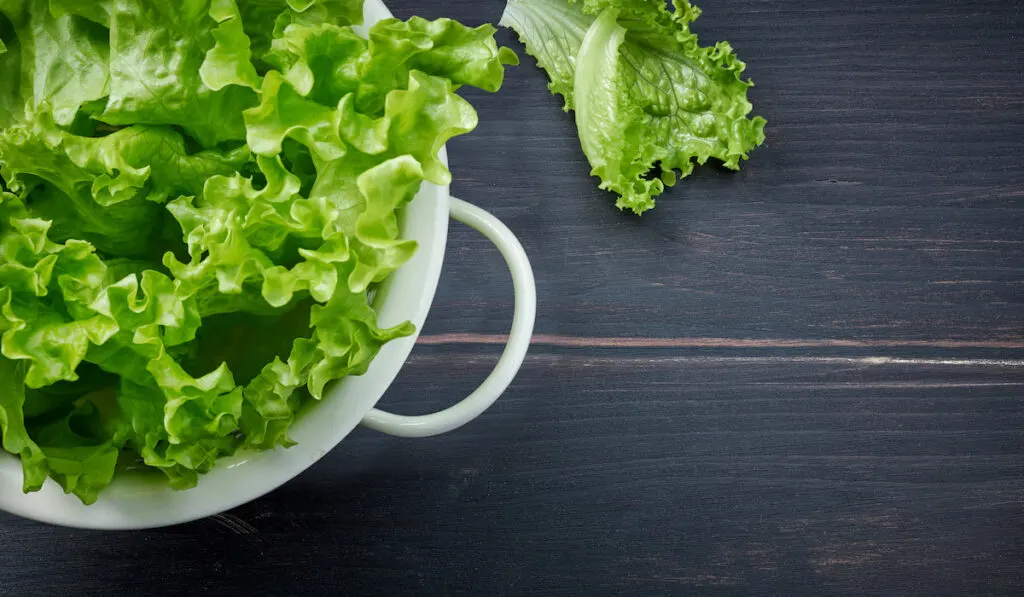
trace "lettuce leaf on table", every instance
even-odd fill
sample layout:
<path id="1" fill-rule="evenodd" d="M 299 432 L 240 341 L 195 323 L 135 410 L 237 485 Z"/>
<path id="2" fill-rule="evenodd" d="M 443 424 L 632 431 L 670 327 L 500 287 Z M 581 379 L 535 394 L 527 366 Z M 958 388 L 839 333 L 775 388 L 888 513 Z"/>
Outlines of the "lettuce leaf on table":
<path id="1" fill-rule="evenodd" d="M 176 4 L 133 0 L 0 0 L 0 167 L 0 433 L 3 449 L 22 458 L 26 491 L 39 490 L 47 475 L 87 504 L 95 501 L 126 459 L 164 474 L 172 488 L 188 489 L 222 457 L 243 448 L 268 449 L 292 444 L 287 431 L 305 402 L 322 399 L 330 382 L 365 372 L 383 344 L 414 331 L 408 323 L 381 329 L 368 292 L 410 258 L 417 245 L 399 237 L 399 214 L 425 181 L 446 184 L 452 175 L 435 156 L 444 142 L 477 126 L 476 112 L 456 92 L 463 84 L 496 91 L 515 55 L 495 43 L 493 26 L 469 28 L 450 20 L 390 19 L 373 26 L 364 40 L 350 28 L 362 18 L 362 0 L 188 0 Z"/>
<path id="2" fill-rule="evenodd" d="M 686 0 L 674 0 L 670 11 L 663 0 L 509 0 L 500 24 L 512 28 L 551 79 L 549 89 L 564 98 L 566 110 L 574 110 L 582 147 L 602 188 L 618 194 L 617 206 L 640 214 L 654 206 L 654 198 L 694 169 L 712 157 L 734 170 L 764 138 L 764 118 L 747 116 L 752 108 L 746 97 L 751 81 L 740 78 L 745 67 L 725 41 L 710 47 L 701 46 L 689 27 L 701 11 Z"/>

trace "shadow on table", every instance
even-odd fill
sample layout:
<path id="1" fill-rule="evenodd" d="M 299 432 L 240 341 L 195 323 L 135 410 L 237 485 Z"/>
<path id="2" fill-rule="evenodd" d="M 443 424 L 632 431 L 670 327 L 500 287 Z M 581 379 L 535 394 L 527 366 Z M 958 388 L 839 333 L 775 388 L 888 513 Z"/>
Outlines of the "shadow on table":
<path id="1" fill-rule="evenodd" d="M 752 519 L 728 520 L 721 513 L 722 502 L 709 495 L 687 495 L 685 486 L 667 504 L 662 493 L 627 484 L 597 487 L 603 496 L 579 491 L 567 476 L 565 483 L 526 481 L 522 489 L 475 477 L 470 470 L 463 479 L 399 470 L 298 480 L 264 498 L 232 512 L 187 525 L 122 538 L 149 552 L 154 560 L 123 571 L 162 577 L 160 582 L 185 587 L 172 568 L 157 572 L 152 568 L 172 561 L 189 568 L 191 578 L 221 586 L 226 582 L 275 594 L 345 588 L 346 594 L 529 595 L 598 595 L 637 591 L 641 594 L 770 594 L 779 590 L 829 597 L 811 554 L 812 539 L 788 532 L 767 522 L 744 528 Z M 125 591 L 132 588 L 134 574 L 123 574 Z"/>

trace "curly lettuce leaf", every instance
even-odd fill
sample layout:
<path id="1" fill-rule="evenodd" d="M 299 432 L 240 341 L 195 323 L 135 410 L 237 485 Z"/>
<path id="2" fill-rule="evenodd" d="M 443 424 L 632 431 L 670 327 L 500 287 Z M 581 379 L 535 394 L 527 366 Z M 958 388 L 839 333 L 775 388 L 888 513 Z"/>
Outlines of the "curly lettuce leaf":
<path id="1" fill-rule="evenodd" d="M 601 187 L 618 194 L 617 207 L 640 213 L 654 207 L 654 197 L 693 171 L 693 167 L 715 157 L 727 168 L 736 170 L 752 149 L 764 142 L 764 118 L 747 116 L 752 108 L 746 93 L 752 83 L 740 77 L 745 67 L 726 42 L 703 48 L 688 27 L 701 11 L 685 0 L 676 0 L 671 11 L 659 0 L 510 0 L 501 23 L 514 29 L 551 78 L 551 90 L 564 96 L 567 109 L 576 109 L 576 121 L 581 144 Z"/>
<path id="2" fill-rule="evenodd" d="M 447 79 L 454 86 L 469 85 L 495 92 L 503 82 L 504 66 L 518 63 L 516 55 L 506 47 L 499 48 L 494 40 L 495 27 L 488 25 L 470 28 L 449 19 L 428 20 L 414 17 L 406 21 L 387 19 L 379 22 L 370 29 L 367 41 L 350 30 L 326 26 L 289 25 L 273 43 L 273 49 L 263 58 L 277 69 L 299 94 L 324 106 L 334 108 L 344 96 L 354 92 L 355 112 L 373 117 L 383 114 L 387 93 L 407 86 L 412 70 Z"/>
<path id="3" fill-rule="evenodd" d="M 244 31 L 249 38 L 254 56 L 259 62 L 270 48 L 274 39 L 280 37 L 286 26 L 293 24 L 306 24 L 311 25 L 324 24 L 338 26 L 363 24 L 363 0 L 237 0 L 242 18 Z"/>
<path id="4" fill-rule="evenodd" d="M 190 154 L 182 136 L 171 129 L 143 125 L 124 128 L 104 137 L 79 137 L 59 129 L 44 115 L 38 115 L 27 124 L 10 127 L 0 133 L 0 174 L 11 188 L 22 188 L 28 193 L 34 212 L 54 223 L 50 233 L 54 239 L 79 238 L 90 242 L 108 254 L 122 256 L 145 256 L 150 246 L 150 234 L 159 223 L 160 204 L 180 194 L 199 192 L 208 176 L 232 172 L 248 160 L 249 152 L 244 147 L 229 151 L 210 149 Z"/>
<path id="5" fill-rule="evenodd" d="M 123 443 L 123 435 L 115 433 L 111 435 L 105 427 L 99 410 L 86 396 L 62 417 L 55 420 L 32 421 L 30 432 L 45 456 L 48 473 L 66 492 L 77 496 L 84 504 L 93 504 L 98 498 L 99 494 L 113 479 Z"/>
<path id="6" fill-rule="evenodd" d="M 211 90 L 218 91 L 230 85 L 236 85 L 256 90 L 259 86 L 259 76 L 252 61 L 251 42 L 245 33 L 239 10 L 233 0 L 210 0 L 209 15 L 218 24 L 211 32 L 216 44 L 208 50 L 199 71 L 203 83 Z"/>
<path id="7" fill-rule="evenodd" d="M 369 53 L 371 60 L 362 74 L 363 83 L 358 104 L 362 112 L 369 112 L 364 106 L 372 105 L 379 92 L 401 86 L 411 71 L 416 70 L 451 81 L 455 86 L 470 85 L 489 91 L 497 91 L 503 80 L 504 66 L 518 64 L 518 58 L 512 50 L 497 46 L 494 39 L 495 28 L 488 24 L 470 28 L 450 19 L 428 20 L 413 16 L 410 20 L 386 19 L 376 24 L 369 32 Z"/>
<path id="8" fill-rule="evenodd" d="M 166 3 L 141 0 L 111 0 L 109 22 L 110 52 L 110 91 L 105 109 L 97 118 L 112 125 L 159 124 L 180 126 L 206 147 L 245 138 L 245 126 L 240 113 L 257 102 L 256 91 L 247 87 L 228 83 L 231 64 L 246 61 L 245 52 L 235 48 L 215 50 L 218 44 L 215 29 L 229 47 L 239 36 L 226 33 L 223 27 L 231 25 L 233 19 L 219 22 L 210 15 L 209 0 L 185 0 L 181 2 Z M 203 69 L 209 50 L 214 50 L 212 65 L 205 72 L 212 83 L 227 85 L 214 90 L 204 82 Z M 240 77 L 251 76 L 244 64 L 236 64 Z"/>
<path id="9" fill-rule="evenodd" d="M 25 385 L 30 368 L 29 361 L 15 360 L 0 356 L 0 436 L 4 450 L 21 457 L 23 472 L 23 488 L 27 492 L 40 490 L 47 476 L 53 477 L 67 492 L 76 495 L 86 504 L 94 503 L 100 491 L 109 484 L 113 477 L 119 453 L 118 437 L 107 435 L 98 419 L 98 412 L 88 401 L 70 408 L 65 416 L 41 426 L 27 420 L 29 404 Z"/>
<path id="10" fill-rule="evenodd" d="M 164 390 L 152 384 L 140 385 L 125 379 L 117 390 L 117 405 L 128 424 L 128 443 L 141 457 L 144 464 L 165 473 L 172 488 L 187 489 L 196 486 L 200 474 L 207 472 L 212 468 L 218 458 L 232 454 L 240 447 L 241 441 L 233 432 L 234 422 L 240 413 L 240 390 L 224 392 L 227 381 L 223 373 L 214 373 L 198 381 L 176 371 L 169 376 L 180 379 L 184 394 L 170 400 Z M 172 443 L 173 429 L 180 429 L 184 425 L 195 425 L 189 428 L 189 441 Z M 168 410 L 174 419 L 168 421 Z"/>
<path id="11" fill-rule="evenodd" d="M 346 153 L 338 132 L 341 125 L 337 111 L 306 98 L 276 71 L 271 71 L 263 81 L 260 105 L 245 112 L 244 117 L 247 128 L 247 142 L 254 152 L 260 155 L 276 155 L 282 151 L 282 144 L 285 138 L 291 138 L 307 146 L 316 157 L 326 160 L 337 159 Z"/>
<path id="12" fill-rule="evenodd" d="M 52 15 L 58 18 L 67 14 L 71 14 L 79 16 L 97 24 L 108 26 L 112 7 L 111 0 L 49 0 L 49 9 Z"/>
<path id="13" fill-rule="evenodd" d="M 106 30 L 76 15 L 64 14 L 55 17 L 45 2 L 31 2 L 18 11 L 9 9 L 5 11 L 16 38 L 12 43 L 19 55 L 8 59 L 17 61 L 19 73 L 3 77 L 5 87 L 14 84 L 13 89 L 2 93 L 18 93 L 20 101 L 15 112 L 49 110 L 54 121 L 63 126 L 71 123 L 82 106 L 106 96 L 109 88 L 109 77 L 107 69 L 109 49 L 106 40 Z M 0 23 L 0 37 L 5 26 Z M 0 72 L 6 69 L 0 64 Z"/>
<path id="14" fill-rule="evenodd" d="M 25 426 L 24 408 L 26 395 L 24 381 L 28 367 L 26 363 L 12 360 L 0 356 L 0 434 L 3 448 L 8 452 L 21 458 L 23 473 L 23 488 L 27 492 L 40 490 L 48 474 L 45 457 L 38 445 L 31 439 Z"/>
<path id="15" fill-rule="evenodd" d="M 106 31 L 79 17 L 70 14 L 54 19 L 41 4 L 33 4 L 30 17 L 23 30 L 24 34 L 19 33 L 23 64 L 32 60 L 32 66 L 23 70 L 23 76 L 31 76 L 32 105 L 36 110 L 44 106 L 52 110 L 53 120 L 59 125 L 65 126 L 71 124 L 80 108 L 85 104 L 105 97 L 109 90 L 109 76 L 107 70 L 109 48 L 106 42 Z"/>
<path id="16" fill-rule="evenodd" d="M 14 30 L 9 21 L 0 13 L 0 80 L 4 81 L 6 85 L 0 86 L 0 128 L 5 128 L 23 120 L 24 116 L 24 102 L 20 94 L 21 58 L 20 43 L 14 35 Z"/>
<path id="17" fill-rule="evenodd" d="M 349 25 L 362 21 L 358 0 L 190 0 L 172 5 L 130 0 L 51 0 L 34 3 L 0 0 L 0 74 L 14 82 L 0 91 L 0 387 L 0 427 L 3 449 L 22 457 L 26 491 L 38 490 L 47 475 L 85 503 L 93 502 L 126 462 L 163 472 L 172 488 L 188 489 L 221 458 L 240 449 L 267 449 L 294 444 L 287 431 L 306 404 L 324 397 L 331 382 L 365 372 L 383 345 L 414 330 L 408 323 L 382 330 L 370 301 L 370 289 L 408 261 L 417 245 L 400 237 L 399 215 L 426 181 L 445 185 L 452 176 L 436 155 L 446 140 L 476 127 L 476 113 L 455 91 L 464 84 L 496 91 L 512 56 L 493 42 L 493 28 L 467 28 L 451 21 L 388 20 L 361 39 Z"/>
<path id="18" fill-rule="evenodd" d="M 284 169 L 280 159 L 259 157 L 258 162 L 268 184 L 261 189 L 254 189 L 252 180 L 239 176 L 210 178 L 199 197 L 182 197 L 168 205 L 168 209 L 178 221 L 185 235 L 191 260 L 185 264 L 172 254 L 165 255 L 164 263 L 174 276 L 198 294 L 204 316 L 226 311 L 248 310 L 249 305 L 262 306 L 261 311 L 286 306 L 297 292 L 308 291 L 316 300 L 325 301 L 333 294 L 338 280 L 332 263 L 348 260 L 347 237 L 331 238 L 329 204 L 315 202 L 301 196 L 299 180 Z M 214 288 L 222 300 L 208 300 L 205 290 Z M 282 266 L 282 262 L 297 261 L 293 267 Z"/>
<path id="19" fill-rule="evenodd" d="M 525 46 L 527 53 L 534 57 L 538 64 L 549 77 L 548 87 L 552 94 L 562 95 L 565 111 L 574 109 L 573 93 L 576 57 L 588 30 L 593 23 L 594 17 L 584 12 L 582 6 L 570 0 L 509 0 L 498 25 L 513 29 Z"/>
<path id="20" fill-rule="evenodd" d="M 315 399 L 321 399 L 327 383 L 351 375 L 361 375 L 366 371 L 382 345 L 393 339 L 411 334 L 413 330 L 412 324 L 406 323 L 385 330 L 376 326 L 376 314 L 367 301 L 365 292 L 356 292 L 342 288 L 326 304 L 313 306 L 310 321 L 315 330 L 313 338 L 316 350 L 307 385 L 310 393 Z"/>
<path id="21" fill-rule="evenodd" d="M 91 347 L 85 359 L 122 379 L 116 393 L 116 403 L 124 420 L 122 433 L 126 442 L 140 455 L 146 465 L 162 470 L 176 489 L 195 486 L 199 474 L 208 471 L 218 457 L 232 453 L 242 442 L 234 436 L 241 413 L 241 389 L 236 386 L 230 369 L 223 363 L 199 378 L 192 375 L 171 354 L 172 347 L 193 340 L 201 320 L 194 300 L 184 291 L 181 283 L 152 270 L 143 271 L 141 282 L 133 273 L 107 287 L 102 296 L 91 305 L 92 310 L 114 321 L 121 330 L 105 343 Z"/>
<path id="22" fill-rule="evenodd" d="M 80 318 L 71 318 L 64 313 L 72 307 L 74 299 L 81 295 L 91 300 L 91 292 L 76 287 L 70 280 L 85 278 L 96 284 L 105 278 L 105 267 L 93 253 L 92 247 L 83 241 L 72 240 L 65 244 L 54 243 L 46 237 L 48 221 L 31 218 L 11 218 L 0 231 L 0 351 L 6 358 L 26 361 L 29 365 L 23 383 L 32 388 L 39 388 L 62 380 L 75 381 L 77 377 L 76 369 L 91 345 L 102 344 L 117 332 L 116 323 L 101 315 L 89 313 Z M 57 302 L 39 299 L 65 294 L 67 299 Z"/>
<path id="23" fill-rule="evenodd" d="M 342 284 L 326 304 L 312 306 L 308 325 L 314 330 L 310 338 L 296 338 L 286 360 L 276 357 L 255 376 L 244 389 L 241 426 L 249 447 L 267 447 L 275 445 L 289 445 L 293 442 L 287 437 L 287 430 L 302 404 L 300 390 L 304 390 L 315 399 L 322 399 L 326 383 L 348 376 L 364 374 L 382 346 L 393 339 L 409 335 L 415 330 L 408 322 L 385 330 L 377 327 L 376 314 L 368 302 L 365 291 L 353 291 Z M 353 262 L 338 265 L 338 279 L 350 278 Z"/>

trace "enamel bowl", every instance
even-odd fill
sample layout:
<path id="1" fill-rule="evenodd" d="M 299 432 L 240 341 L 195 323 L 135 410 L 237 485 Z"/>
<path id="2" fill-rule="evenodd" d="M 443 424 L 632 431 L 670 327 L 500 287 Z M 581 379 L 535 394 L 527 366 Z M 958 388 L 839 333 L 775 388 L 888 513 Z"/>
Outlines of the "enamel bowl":
<path id="1" fill-rule="evenodd" d="M 405 362 L 416 341 L 415 335 L 385 344 L 365 375 L 346 378 L 335 385 L 324 399 L 297 419 L 289 434 L 299 444 L 287 449 L 244 453 L 220 460 L 211 472 L 200 477 L 198 487 L 184 491 L 172 491 L 160 475 L 121 473 L 92 506 L 83 506 L 76 497 L 67 495 L 50 479 L 40 492 L 23 494 L 20 460 L 0 450 L 0 508 L 16 515 L 58 525 L 109 530 L 151 528 L 187 522 L 226 511 L 264 495 L 300 474 L 343 440 L 359 424 L 388 434 L 407 437 L 424 437 L 450 431 L 478 417 L 505 391 L 523 362 L 532 334 L 536 305 L 535 285 L 530 265 L 521 245 L 507 228 L 487 212 L 450 196 L 448 188 L 425 183 L 402 217 L 402 238 L 417 240 L 420 246 L 412 259 L 393 274 L 373 298 L 382 328 L 409 321 L 421 330 L 433 300 L 441 271 L 450 216 L 480 231 L 498 247 L 511 270 L 515 295 L 515 309 L 509 341 L 493 372 L 474 393 L 448 409 L 424 416 L 401 416 L 374 408 Z M 364 17 L 368 26 L 393 15 L 379 0 L 365 0 Z M 442 149 L 440 157 L 447 164 L 446 152 Z"/>

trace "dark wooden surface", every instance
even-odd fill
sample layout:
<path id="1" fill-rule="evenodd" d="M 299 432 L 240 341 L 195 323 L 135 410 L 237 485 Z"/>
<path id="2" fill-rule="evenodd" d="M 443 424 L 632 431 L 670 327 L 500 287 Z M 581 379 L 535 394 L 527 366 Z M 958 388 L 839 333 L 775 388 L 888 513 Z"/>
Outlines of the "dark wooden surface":
<path id="1" fill-rule="evenodd" d="M 455 193 L 500 215 L 520 236 L 535 264 L 540 298 L 537 344 L 516 383 L 494 409 L 464 429 L 432 440 L 401 440 L 359 430 L 308 472 L 269 496 L 226 515 L 162 531 L 110 534 L 58 529 L 0 514 L 0 595 L 247 595 L 1023 595 L 1024 585 L 1024 4 L 1010 0 L 804 0 L 705 0 L 699 30 L 707 40 L 728 38 L 749 65 L 754 106 L 769 120 L 768 140 L 737 175 L 707 166 L 663 197 L 657 209 L 640 219 L 618 212 L 588 177 L 570 116 L 562 113 L 531 59 L 512 71 L 501 94 L 470 93 L 482 116 L 479 130 L 450 144 Z M 443 407 L 472 389 L 492 366 L 511 315 L 511 286 L 497 252 L 472 231 L 456 225 L 426 336 L 383 404 L 409 414 Z M 396 14 L 495 22 L 502 0 L 393 1 Z"/>

